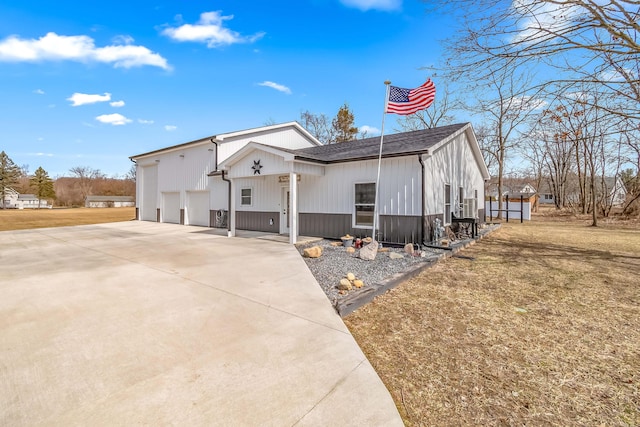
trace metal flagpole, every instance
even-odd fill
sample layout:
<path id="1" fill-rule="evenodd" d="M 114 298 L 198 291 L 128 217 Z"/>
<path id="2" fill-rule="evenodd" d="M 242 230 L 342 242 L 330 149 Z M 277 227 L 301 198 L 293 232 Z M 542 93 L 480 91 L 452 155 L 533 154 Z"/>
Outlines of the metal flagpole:
<path id="1" fill-rule="evenodd" d="M 385 98 L 382 120 L 378 164 L 376 183 L 375 189 L 374 210 L 373 224 L 372 239 L 376 241 L 376 230 L 379 225 L 377 220 L 378 214 L 378 202 L 379 186 L 381 166 L 381 161 L 383 144 L 384 134 L 384 128 L 386 112 L 387 104 L 389 96 L 390 86 L 391 82 L 387 80 L 383 83 L 386 85 Z"/>

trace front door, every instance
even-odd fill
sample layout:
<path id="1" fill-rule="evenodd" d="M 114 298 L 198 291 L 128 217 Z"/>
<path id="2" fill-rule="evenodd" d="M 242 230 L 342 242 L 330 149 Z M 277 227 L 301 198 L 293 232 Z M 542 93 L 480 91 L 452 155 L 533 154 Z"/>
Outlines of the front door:
<path id="1" fill-rule="evenodd" d="M 290 231 L 290 218 L 289 214 L 290 208 L 290 191 L 288 187 L 283 187 L 282 190 L 281 203 L 280 226 L 280 234 L 288 234 Z"/>

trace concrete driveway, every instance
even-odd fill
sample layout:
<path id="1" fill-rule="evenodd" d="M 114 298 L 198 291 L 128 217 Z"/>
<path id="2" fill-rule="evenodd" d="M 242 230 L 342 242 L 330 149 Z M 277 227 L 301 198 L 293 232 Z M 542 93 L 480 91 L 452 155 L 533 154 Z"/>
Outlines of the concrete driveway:
<path id="1" fill-rule="evenodd" d="M 121 223 L 0 233 L 0 426 L 65 425 L 257 425 L 292 426 L 403 425 L 390 395 L 292 245 L 260 239 L 226 238 L 204 228 L 132 221 Z"/>

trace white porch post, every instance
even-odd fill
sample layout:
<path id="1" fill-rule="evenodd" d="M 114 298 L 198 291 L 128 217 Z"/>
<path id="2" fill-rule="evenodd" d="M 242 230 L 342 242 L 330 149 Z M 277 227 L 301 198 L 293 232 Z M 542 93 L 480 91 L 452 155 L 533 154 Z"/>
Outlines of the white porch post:
<path id="1" fill-rule="evenodd" d="M 236 237 L 236 220 L 235 216 L 236 198 L 236 193 L 235 189 L 234 180 L 230 178 L 230 182 L 229 184 L 231 189 L 230 192 L 230 196 L 228 218 L 229 224 L 228 237 Z"/>
<path id="2" fill-rule="evenodd" d="M 290 217 L 290 232 L 289 230 L 290 237 L 289 242 L 294 245 L 297 241 L 298 231 L 298 213 L 297 190 L 297 173 L 293 172 L 290 172 L 289 177 L 290 203 L 289 213 Z"/>

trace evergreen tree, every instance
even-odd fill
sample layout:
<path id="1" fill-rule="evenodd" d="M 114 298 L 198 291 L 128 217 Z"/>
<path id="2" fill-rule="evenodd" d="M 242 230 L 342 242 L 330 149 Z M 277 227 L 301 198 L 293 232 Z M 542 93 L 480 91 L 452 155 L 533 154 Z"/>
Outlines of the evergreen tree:
<path id="1" fill-rule="evenodd" d="M 358 128 L 353 125 L 355 120 L 354 115 L 350 110 L 348 104 L 345 103 L 339 110 L 332 122 L 332 126 L 335 132 L 335 142 L 340 143 L 355 140 L 358 134 Z"/>
<path id="2" fill-rule="evenodd" d="M 5 202 L 6 192 L 8 188 L 17 183 L 21 175 L 20 169 L 9 157 L 3 150 L 0 154 L 0 198 L 1 202 L 0 205 L 4 210 L 5 206 Z"/>
<path id="3" fill-rule="evenodd" d="M 55 198 L 55 192 L 53 186 L 53 180 L 49 177 L 47 172 L 41 167 L 39 167 L 31 178 L 30 183 L 33 189 L 34 189 L 39 200 L 38 204 L 38 208 L 40 208 L 40 200 L 48 198 Z"/>

